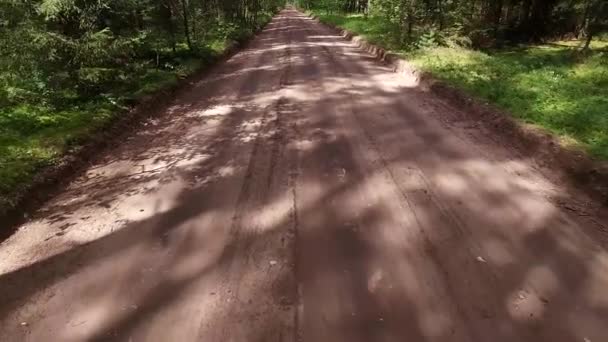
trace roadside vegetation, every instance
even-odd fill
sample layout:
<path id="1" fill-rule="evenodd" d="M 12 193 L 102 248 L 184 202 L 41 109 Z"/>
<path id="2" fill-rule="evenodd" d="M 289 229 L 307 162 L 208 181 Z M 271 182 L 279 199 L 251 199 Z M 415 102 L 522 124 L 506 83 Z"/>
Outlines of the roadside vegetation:
<path id="1" fill-rule="evenodd" d="M 301 0 L 299 6 L 313 12 L 323 21 L 359 34 L 368 40 L 404 57 L 421 69 L 448 83 L 507 110 L 524 122 L 535 124 L 559 135 L 565 143 L 580 146 L 597 158 L 608 161 L 608 34 L 608 3 L 600 0 L 518 0 L 506 1 L 472 0 L 455 1 L 447 0 Z"/>
<path id="2" fill-rule="evenodd" d="M 200 1 L 176 0 L 107 0 L 91 1 L 69 0 L 6 0 L 0 2 L 0 210 L 11 205 L 19 191 L 30 183 L 38 170 L 54 163 L 71 147 L 85 141 L 89 136 L 110 123 L 143 97 L 177 84 L 179 80 L 210 63 L 231 44 L 245 39 L 269 20 L 282 4 L 281 0 L 220 0 Z"/>

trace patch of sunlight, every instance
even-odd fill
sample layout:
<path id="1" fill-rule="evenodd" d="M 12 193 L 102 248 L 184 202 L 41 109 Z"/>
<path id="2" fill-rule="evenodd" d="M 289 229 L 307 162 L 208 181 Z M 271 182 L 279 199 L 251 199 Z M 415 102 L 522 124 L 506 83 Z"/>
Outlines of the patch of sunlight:
<path id="1" fill-rule="evenodd" d="M 339 35 L 312 35 L 305 38 L 310 39 L 329 39 L 327 38 L 336 39 L 340 39 L 343 37 Z"/>
<path id="2" fill-rule="evenodd" d="M 236 171 L 236 170 L 235 166 L 231 165 L 227 165 L 220 167 L 217 171 L 220 177 L 227 177 L 235 175 Z"/>
<path id="3" fill-rule="evenodd" d="M 251 133 L 257 136 L 257 132 L 258 128 L 262 127 L 263 123 L 263 122 L 262 118 L 254 118 L 249 120 L 248 120 L 241 123 L 238 128 L 241 133 Z"/>
<path id="4" fill-rule="evenodd" d="M 171 264 L 170 272 L 166 277 L 177 283 L 188 279 L 192 279 L 208 268 L 213 266 L 220 259 L 229 239 L 228 232 L 222 229 L 218 222 L 218 218 L 222 221 L 229 217 L 229 211 L 225 210 L 212 210 L 214 211 L 204 212 L 191 218 L 180 225 L 172 228 L 175 249 L 179 251 L 179 262 Z M 200 248 L 179 248 L 188 245 L 193 241 L 200 241 Z M 179 236 L 176 232 L 180 232 Z"/>
<path id="5" fill-rule="evenodd" d="M 502 267 L 515 263 L 518 259 L 509 250 L 504 241 L 494 238 L 489 238 L 483 241 L 483 248 L 488 258 L 492 264 L 497 266 Z"/>
<path id="6" fill-rule="evenodd" d="M 200 166 L 206 161 L 212 157 L 212 155 L 202 153 L 204 154 L 199 154 L 188 156 L 187 158 L 183 158 L 176 161 L 170 168 L 176 168 L 182 171 L 190 171 L 194 169 L 198 166 Z"/>
<path id="7" fill-rule="evenodd" d="M 310 151 L 314 151 L 319 145 L 318 143 L 309 139 L 302 139 L 295 142 L 294 145 L 296 149 L 303 152 Z"/>
<path id="8" fill-rule="evenodd" d="M 369 55 L 365 53 L 357 52 L 341 52 L 343 53 L 339 53 L 344 56 L 361 57 L 368 57 Z"/>
<path id="9" fill-rule="evenodd" d="M 273 104 L 277 101 L 286 90 L 285 89 L 285 88 L 278 91 L 268 92 L 257 94 L 256 93 L 255 98 L 254 98 L 249 101 L 250 104 L 263 108 Z"/>
<path id="10" fill-rule="evenodd" d="M 197 86 L 201 86 L 224 80 L 251 73 L 261 71 L 269 71 L 276 70 L 276 65 L 262 65 L 262 66 L 243 68 L 233 72 L 227 73 L 222 73 L 218 75 L 211 77 L 212 76 L 202 78 L 201 80 L 196 83 Z"/>
<path id="11" fill-rule="evenodd" d="M 115 198 L 113 202 L 114 206 L 114 213 L 119 216 L 122 220 L 112 223 L 112 231 L 117 231 L 124 227 L 124 222 L 142 221 L 172 210 L 179 203 L 178 199 L 188 184 L 182 180 L 176 180 L 169 182 L 164 182 L 156 178 L 137 186 L 142 190 L 130 195 L 126 194 L 120 195 Z M 88 236 L 85 232 L 81 235 L 75 231 L 73 236 L 69 236 L 74 240 L 83 243 L 87 242 Z M 98 213 L 101 216 L 103 212 Z"/>
<path id="12" fill-rule="evenodd" d="M 595 254 L 588 264 L 589 274 L 590 278 L 586 280 L 584 287 L 585 292 L 584 296 L 587 301 L 599 307 L 608 307 L 608 296 L 606 296 L 606 290 L 608 282 L 608 253 L 601 251 Z"/>
<path id="13" fill-rule="evenodd" d="M 352 44 L 348 43 L 332 42 L 305 42 L 307 43 L 303 43 L 308 47 L 325 47 L 329 48 L 336 47 L 352 47 Z"/>
<path id="14" fill-rule="evenodd" d="M 527 322 L 539 319 L 545 314 L 545 304 L 538 294 L 534 291 L 527 291 L 522 289 L 518 289 L 511 292 L 505 299 L 508 312 L 513 319 L 519 322 Z"/>
<path id="15" fill-rule="evenodd" d="M 379 269 L 376 269 L 369 278 L 367 283 L 368 291 L 371 293 L 377 293 L 379 289 L 383 288 L 382 287 L 381 284 L 385 278 L 383 270 Z"/>
<path id="16" fill-rule="evenodd" d="M 412 80 L 411 78 L 403 77 L 392 72 L 383 72 L 371 76 L 371 81 L 369 85 L 371 89 L 372 86 L 380 89 L 386 92 L 398 92 L 403 87 L 407 87 L 411 88 L 419 86 L 419 80 Z"/>
<path id="17" fill-rule="evenodd" d="M 463 176 L 457 173 L 452 173 L 444 172 L 436 175 L 434 178 L 434 182 L 440 186 L 442 190 L 452 195 L 457 195 L 462 193 L 467 190 L 470 184 L 468 184 Z"/>
<path id="18" fill-rule="evenodd" d="M 313 101 L 318 100 L 320 96 L 319 92 L 315 91 L 312 91 L 310 84 L 299 84 L 301 85 L 287 87 L 281 90 L 281 94 L 288 99 L 292 99 L 298 102 L 302 102 Z"/>
<path id="19" fill-rule="evenodd" d="M 445 337 L 447 333 L 451 330 L 454 324 L 447 313 L 442 310 L 431 310 L 428 308 L 422 308 L 418 316 L 419 322 L 420 327 L 426 337 L 430 339 L 440 338 Z"/>
<path id="20" fill-rule="evenodd" d="M 61 332 L 62 336 L 61 340 L 68 341 L 84 341 L 90 339 L 91 335 L 93 335 L 95 331 L 102 331 L 106 325 L 105 322 L 110 316 L 117 320 L 126 315 L 125 310 L 117 310 L 117 312 L 108 305 L 103 305 L 99 303 L 91 303 L 78 312 L 78 316 L 79 322 L 68 329 L 63 329 Z M 84 321 L 87 324 L 77 324 Z"/>
<path id="21" fill-rule="evenodd" d="M 247 226 L 242 228 L 247 233 L 255 233 L 259 234 L 275 230 L 284 230 L 286 224 L 289 224 L 293 206 L 293 199 L 291 196 L 291 192 L 285 192 L 280 196 L 279 196 L 270 203 L 250 211 L 244 216 L 243 221 L 247 222 Z"/>
<path id="22" fill-rule="evenodd" d="M 529 270 L 522 281 L 523 284 L 531 284 L 535 292 L 547 295 L 558 292 L 560 289 L 560 280 L 551 267 L 544 265 L 536 265 Z M 522 317 L 521 312 L 518 311 L 518 306 L 513 303 L 520 298 L 521 289 L 512 292 L 510 295 L 505 298 L 505 305 L 508 311 L 513 317 L 517 317 L 522 319 L 526 319 L 526 317 Z M 529 309 L 535 309 L 534 303 L 530 303 Z"/>
<path id="23" fill-rule="evenodd" d="M 141 164 L 136 167 L 134 166 L 132 161 L 128 160 L 117 160 L 109 163 L 100 168 L 96 168 L 91 170 L 87 170 L 86 174 L 78 180 L 86 184 L 88 180 L 95 181 L 93 180 L 102 178 L 107 179 L 113 177 L 118 177 L 138 172 L 141 172 Z M 148 159 L 148 163 L 152 163 L 152 159 Z M 146 162 L 146 160 L 142 160 L 142 164 Z"/>
<path id="24" fill-rule="evenodd" d="M 278 91 L 269 92 L 258 94 L 248 103 L 263 108 L 273 104 L 281 98 L 289 99 L 301 103 L 317 101 L 323 94 L 320 93 L 321 89 L 317 90 L 312 88 L 310 83 L 299 83 L 301 84 L 285 86 Z M 324 91 L 324 94 L 344 88 L 343 84 L 340 88 L 334 88 Z M 334 82 L 330 83 L 334 85 Z"/>
<path id="25" fill-rule="evenodd" d="M 194 117 L 200 117 L 221 116 L 225 116 L 231 114 L 234 110 L 235 107 L 232 105 L 217 105 L 210 108 L 205 109 L 191 112 L 187 115 Z"/>
<path id="26" fill-rule="evenodd" d="M 553 44 L 561 45 L 576 48 L 582 48 L 585 44 L 585 40 L 563 40 L 561 41 L 556 41 L 548 45 L 543 45 L 543 47 L 550 47 L 555 48 L 557 47 L 550 45 Z M 590 45 L 591 49 L 598 49 L 607 48 L 608 46 L 608 41 L 607 41 L 596 39 L 592 40 Z"/>
<path id="27" fill-rule="evenodd" d="M 434 172 L 428 172 L 427 175 L 443 194 L 456 198 L 466 193 L 468 197 L 466 204 L 477 212 L 483 212 L 484 217 L 501 222 L 521 226 L 523 221 L 528 230 L 533 230 L 541 226 L 549 218 L 555 214 L 556 209 L 541 196 L 536 194 L 528 184 L 534 181 L 520 177 L 516 181 L 511 173 L 503 171 L 509 168 L 510 162 L 499 165 L 483 160 L 466 160 L 466 161 L 447 164 L 439 170 Z M 500 204 L 488 202 L 488 196 L 505 198 Z M 478 188 L 480 183 L 484 185 L 482 191 L 472 191 L 471 189 Z"/>

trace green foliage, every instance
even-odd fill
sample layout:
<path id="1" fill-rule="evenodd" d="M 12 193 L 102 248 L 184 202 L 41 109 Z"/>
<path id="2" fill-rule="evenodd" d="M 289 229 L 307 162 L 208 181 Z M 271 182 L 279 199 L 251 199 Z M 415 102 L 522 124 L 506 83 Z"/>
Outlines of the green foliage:
<path id="1" fill-rule="evenodd" d="M 26 186 L 40 168 L 53 163 L 71 146 L 104 127 L 129 105 L 142 97 L 174 85 L 211 61 L 226 48 L 230 42 L 243 40 L 268 21 L 283 2 L 282 0 L 229 0 L 222 2 L 196 2 L 184 0 L 102 0 L 90 1 L 68 0 L 36 0 L 28 1 L 0 0 L 0 210 L 20 187 Z"/>
<path id="2" fill-rule="evenodd" d="M 384 34 L 389 35 L 384 41 L 398 41 L 401 49 L 411 49 L 443 45 L 452 46 L 469 46 L 477 48 L 491 48 L 520 43 L 540 42 L 544 40 L 569 37 L 579 38 L 586 37 L 590 39 L 599 36 L 608 29 L 608 1 L 602 0 L 423 0 L 297 0 L 297 4 L 320 15 L 328 16 L 335 15 L 364 14 L 364 18 L 377 18 L 383 22 Z"/>
<path id="3" fill-rule="evenodd" d="M 426 49 L 436 47 L 443 45 L 444 41 L 443 37 L 442 37 L 441 33 L 434 29 L 430 29 L 419 36 L 419 37 L 416 43 L 416 48 Z"/>
<path id="4" fill-rule="evenodd" d="M 581 59 L 568 48 L 552 45 L 541 45 L 532 47 L 513 49 L 488 54 L 469 50 L 441 48 L 419 51 L 409 54 L 409 59 L 417 65 L 449 83 L 490 101 L 511 112 L 524 121 L 542 126 L 583 146 L 592 154 L 603 159 L 608 159 L 608 78 L 608 61 L 605 53 L 598 52 Z"/>

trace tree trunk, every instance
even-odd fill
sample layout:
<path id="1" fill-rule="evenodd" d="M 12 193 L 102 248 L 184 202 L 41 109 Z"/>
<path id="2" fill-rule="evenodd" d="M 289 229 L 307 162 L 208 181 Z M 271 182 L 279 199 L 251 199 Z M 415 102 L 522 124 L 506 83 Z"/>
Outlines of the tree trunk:
<path id="1" fill-rule="evenodd" d="M 197 14 L 196 9 L 193 14 L 192 21 L 191 26 L 192 24 L 192 36 L 195 42 L 199 41 L 198 40 L 197 25 Z"/>
<path id="2" fill-rule="evenodd" d="M 583 16 L 581 21 L 577 28 L 575 33 L 577 38 L 581 37 L 581 32 L 588 28 L 588 23 L 591 5 L 591 0 L 587 0 L 585 6 Z"/>
<path id="3" fill-rule="evenodd" d="M 183 14 L 183 18 L 184 32 L 189 50 L 192 51 L 193 49 L 191 40 L 190 36 L 189 27 L 188 13 L 187 6 L 187 0 L 181 0 Z"/>
<path id="4" fill-rule="evenodd" d="M 439 27 L 439 31 L 442 31 L 444 27 L 444 18 L 443 5 L 441 0 L 438 0 L 436 4 L 437 6 L 437 12 Z"/>
<path id="5" fill-rule="evenodd" d="M 497 38 L 500 27 L 502 15 L 503 5 L 503 1 L 501 0 L 495 0 L 494 17 L 494 24 L 493 22 L 494 30 L 494 36 Z"/>
<path id="6" fill-rule="evenodd" d="M 413 5 L 411 2 L 408 5 L 407 18 L 407 38 L 408 42 L 412 42 L 412 37 L 414 21 Z"/>
<path id="7" fill-rule="evenodd" d="M 530 14 L 531 4 L 531 0 L 524 0 L 521 9 L 519 21 L 521 26 L 523 26 L 528 25 Z"/>
<path id="8" fill-rule="evenodd" d="M 162 3 L 161 8 L 166 26 L 165 26 L 169 34 L 171 47 L 174 54 L 176 51 L 176 44 L 175 29 L 173 23 L 173 10 L 171 4 L 166 1 Z"/>
<path id="9" fill-rule="evenodd" d="M 585 44 L 583 48 L 583 50 L 589 50 L 590 46 L 593 36 L 593 32 L 590 30 L 588 30 L 586 39 Z"/>

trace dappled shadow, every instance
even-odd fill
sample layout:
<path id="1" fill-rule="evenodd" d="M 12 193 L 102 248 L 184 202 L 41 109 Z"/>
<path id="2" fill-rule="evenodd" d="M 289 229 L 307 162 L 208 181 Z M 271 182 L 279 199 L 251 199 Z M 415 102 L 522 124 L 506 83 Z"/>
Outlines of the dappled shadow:
<path id="1" fill-rule="evenodd" d="M 412 87 L 331 31 L 292 11 L 284 11 L 251 45 L 180 96 L 168 112 L 104 158 L 38 214 L 37 219 L 6 242 L 0 282 L 0 320 L 5 328 L 0 337 L 10 340 L 53 338 L 57 340 L 144 340 L 271 341 L 275 340 L 342 341 L 472 341 L 599 341 L 607 334 L 608 304 L 605 293 L 608 255 L 595 241 L 593 227 L 560 211 L 544 197 L 551 185 L 521 158 L 468 128 L 465 121 L 446 127 L 446 116 L 459 116 L 455 109 L 439 106 L 430 95 Z M 29 245 L 29 250 L 9 249 L 34 229 L 51 240 Z"/>

